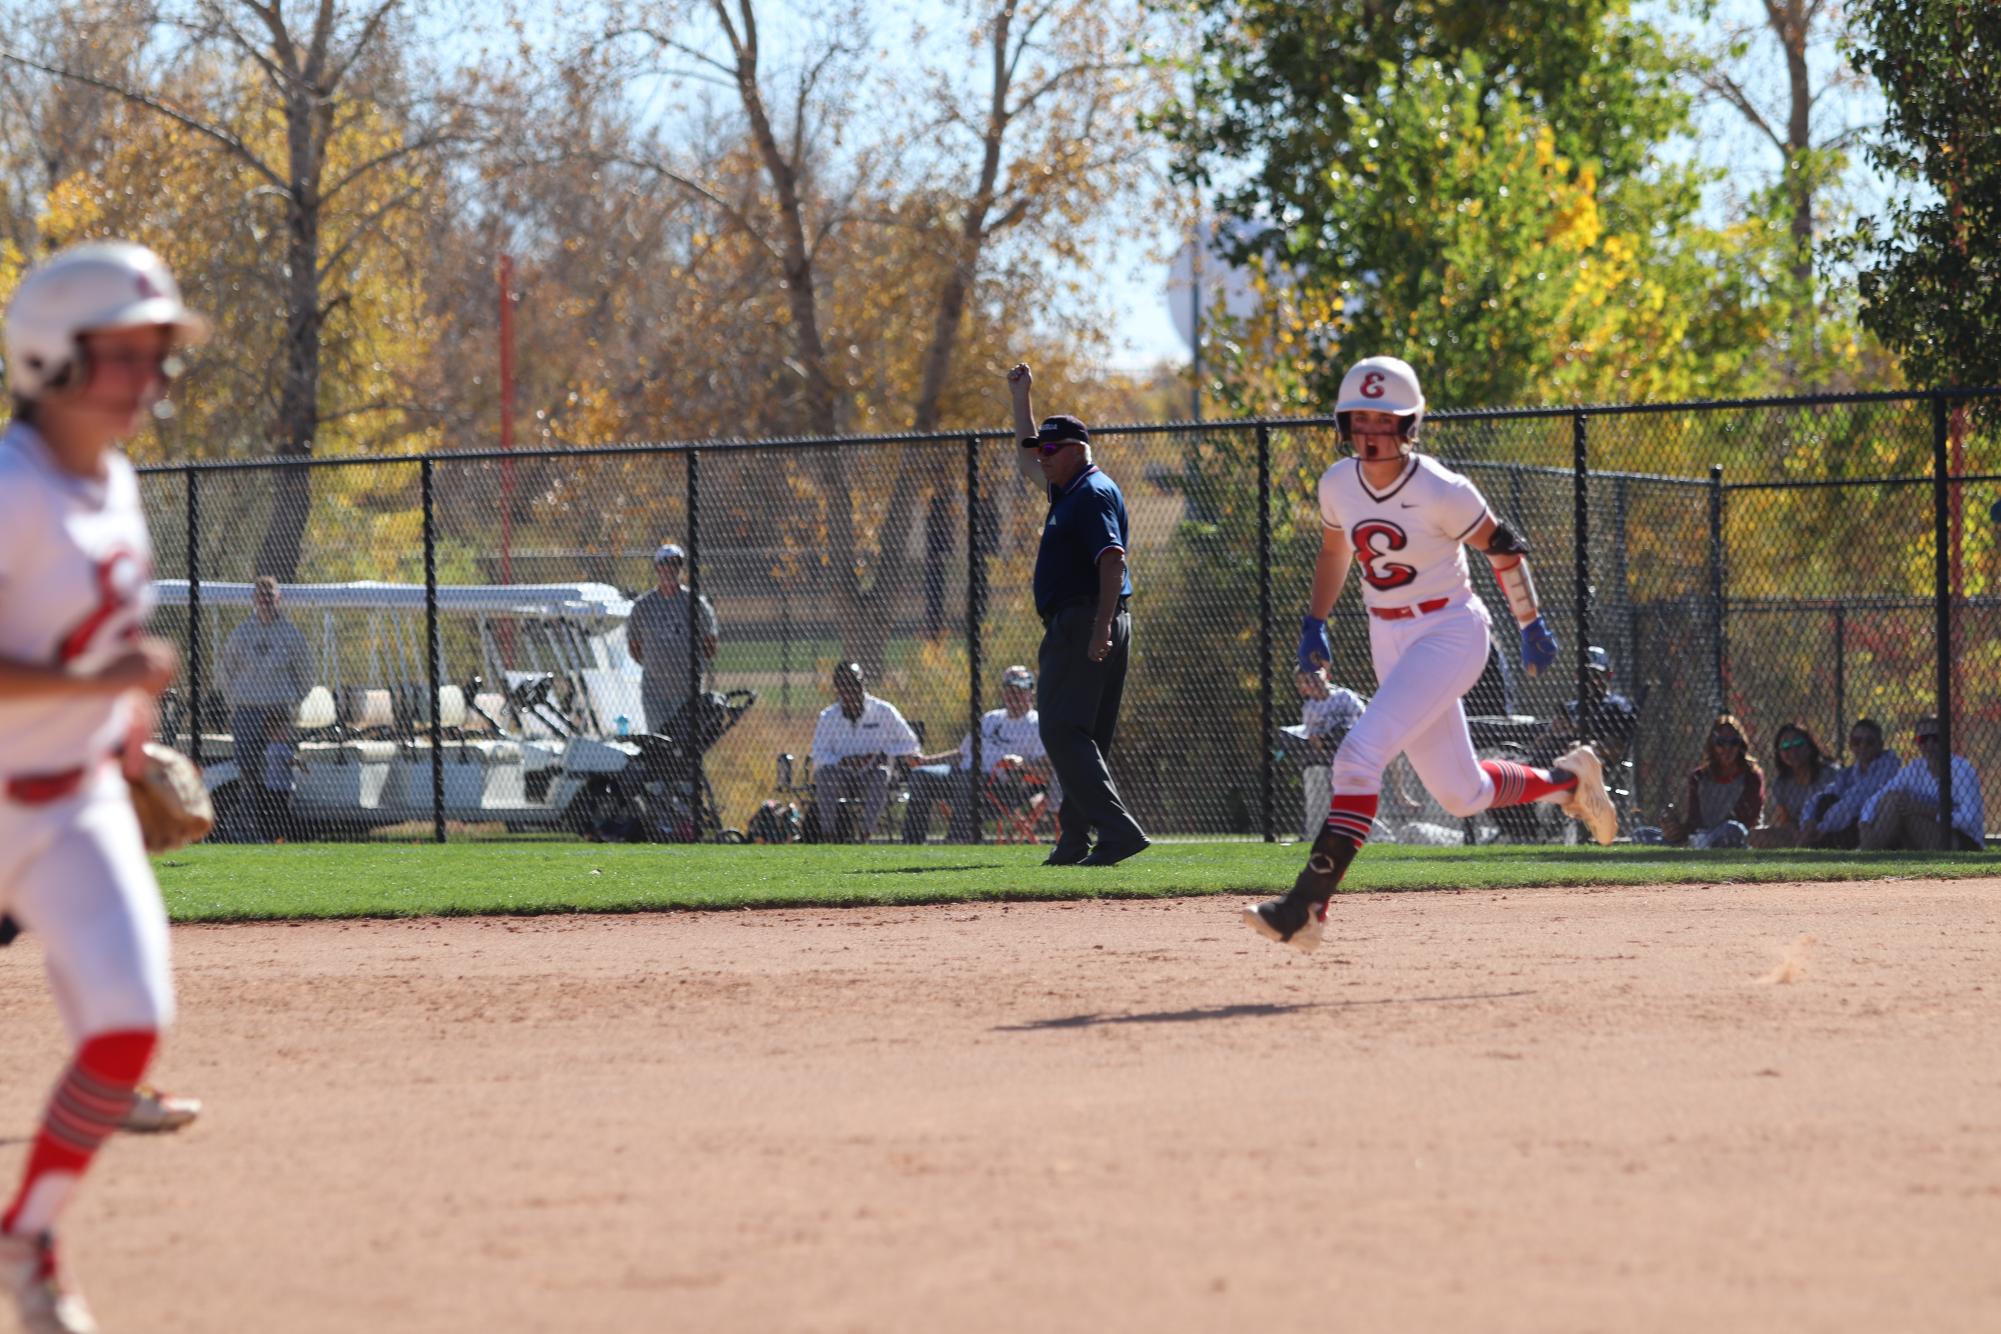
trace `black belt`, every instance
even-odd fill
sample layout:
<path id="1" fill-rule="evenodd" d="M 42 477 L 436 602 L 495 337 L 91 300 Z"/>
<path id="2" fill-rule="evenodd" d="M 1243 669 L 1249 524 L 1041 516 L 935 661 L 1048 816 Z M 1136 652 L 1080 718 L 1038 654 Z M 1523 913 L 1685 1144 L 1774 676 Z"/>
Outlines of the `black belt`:
<path id="1" fill-rule="evenodd" d="M 1038 612 L 1039 616 L 1046 629 L 1064 611 L 1081 606 L 1097 607 L 1097 597 L 1083 596 L 1070 599 Z M 1121 594 L 1117 600 L 1117 612 L 1122 613 L 1128 612 L 1130 596 Z"/>

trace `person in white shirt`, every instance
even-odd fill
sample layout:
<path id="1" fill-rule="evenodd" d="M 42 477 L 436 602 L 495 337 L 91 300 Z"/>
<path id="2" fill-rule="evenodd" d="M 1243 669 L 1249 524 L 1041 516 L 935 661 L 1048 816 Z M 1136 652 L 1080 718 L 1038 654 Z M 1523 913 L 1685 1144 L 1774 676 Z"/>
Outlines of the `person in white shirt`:
<path id="1" fill-rule="evenodd" d="M 81 1297 L 65 1286 L 57 1266 L 53 1230 L 100 1146 L 132 1115 L 145 1073 L 174 1012 L 167 920 L 124 775 L 140 772 L 159 697 L 179 672 L 177 650 L 144 630 L 152 607 L 152 550 L 134 470 L 116 443 L 137 433 L 166 395 L 181 347 L 204 338 L 208 325 L 184 306 L 171 273 L 152 251 L 130 243 L 94 243 L 62 251 L 25 275 L 5 310 L 4 352 L 14 417 L 0 438 L 0 911 L 41 940 L 43 962 L 73 1053 L 23 1161 L 19 1188 L 0 1209 L 0 1287 L 15 1299 L 22 1326 L 39 1334 L 73 1334 L 98 1328 Z"/>
<path id="2" fill-rule="evenodd" d="M 1317 835 L 1325 819 L 1332 793 L 1330 764 L 1341 737 L 1362 715 L 1365 705 L 1360 695 L 1344 687 L 1332 686 L 1323 671 L 1296 673 L 1296 685 L 1303 704 L 1297 738 L 1304 742 L 1305 765 L 1302 771 L 1303 807 L 1302 839 L 1309 842 Z"/>
<path id="3" fill-rule="evenodd" d="M 1972 764 L 1961 756 L 1945 754 L 1937 718 L 1927 715 L 1917 721 L 1916 738 L 1921 752 L 1862 807 L 1860 846 L 1862 850 L 1984 851 L 1984 809 L 1979 777 Z M 1952 793 L 1951 838 L 1940 828 L 1940 779 L 1949 760 L 1951 767 Z"/>
<path id="4" fill-rule="evenodd" d="M 1859 847 L 1861 808 L 1895 777 L 1904 763 L 1895 752 L 1886 748 L 1881 724 L 1869 718 L 1858 719 L 1849 730 L 1848 747 L 1854 762 L 1837 770 L 1831 780 L 1809 800 L 1800 829 L 1801 846 L 1831 849 L 1854 849 Z"/>
<path id="5" fill-rule="evenodd" d="M 240 770 L 247 775 L 261 767 L 258 762 L 273 741 L 291 747 L 298 705 L 312 685 L 312 653 L 303 632 L 280 611 L 281 593 L 277 579 L 263 574 L 253 582 L 253 614 L 234 628 L 226 639 L 221 653 L 220 670 Z M 260 823 L 270 825 L 266 837 L 280 824 L 275 805 L 267 799 L 259 810 Z"/>
<path id="6" fill-rule="evenodd" d="M 1051 804 L 1057 802 L 1052 767 L 1040 734 L 1039 715 L 1033 705 L 1035 676 L 1024 664 L 1009 665 L 1002 677 L 1002 707 L 985 712 L 980 722 L 983 761 L 990 785 L 1048 786 Z M 910 772 L 910 803 L 904 819 L 903 838 L 905 843 L 920 844 L 928 837 L 933 804 L 944 801 L 953 809 L 948 842 L 973 842 L 980 801 L 968 779 L 972 763 L 972 733 L 965 734 L 957 750 L 917 756 Z"/>
<path id="7" fill-rule="evenodd" d="M 833 841 L 842 833 L 838 814 L 844 803 L 858 807 L 859 813 L 847 835 L 856 841 L 867 841 L 887 804 L 890 760 L 919 753 L 916 734 L 893 704 L 865 692 L 862 667 L 849 661 L 835 667 L 832 679 L 838 700 L 819 715 L 812 744 L 817 817 L 822 840 Z"/>

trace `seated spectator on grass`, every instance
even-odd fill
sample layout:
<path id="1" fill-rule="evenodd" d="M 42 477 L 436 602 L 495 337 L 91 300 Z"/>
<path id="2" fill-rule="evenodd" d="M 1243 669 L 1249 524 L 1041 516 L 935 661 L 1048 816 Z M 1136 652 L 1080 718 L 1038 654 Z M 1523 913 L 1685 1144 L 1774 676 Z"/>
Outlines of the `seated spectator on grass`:
<path id="1" fill-rule="evenodd" d="M 1747 839 L 1752 847 L 1761 849 L 1799 847 L 1808 804 L 1831 780 L 1833 765 L 1810 730 L 1800 723 L 1786 723 L 1775 732 L 1774 765 L 1763 826 L 1751 830 Z"/>
<path id="2" fill-rule="evenodd" d="M 1554 740 L 1561 744 L 1551 755 L 1552 759 L 1579 741 L 1591 742 L 1608 770 L 1624 762 L 1637 728 L 1637 709 L 1627 697 L 1612 690 L 1612 666 L 1609 654 L 1602 646 L 1588 646 L 1583 697 L 1566 702 L 1561 717 L 1550 720 Z"/>
<path id="3" fill-rule="evenodd" d="M 1801 826 L 1800 846 L 1831 849 L 1853 849 L 1859 846 L 1861 812 L 1865 804 L 1896 776 L 1902 765 L 1901 756 L 1885 748 L 1882 728 L 1876 721 L 1863 717 L 1851 727 L 1847 745 L 1855 761 L 1835 771 L 1831 780 L 1811 799 Z"/>
<path id="4" fill-rule="evenodd" d="M 1030 779 L 1038 786 L 1053 784 L 1053 770 L 1040 735 L 1039 714 L 1033 706 L 1034 674 L 1023 664 L 1008 666 L 1002 678 L 1002 707 L 986 712 L 981 719 L 982 760 L 994 788 L 1018 787 L 1024 803 L 1031 794 L 1026 790 Z M 927 840 L 934 803 L 949 803 L 953 815 L 946 836 L 951 843 L 971 843 L 976 835 L 980 796 L 968 781 L 972 760 L 972 734 L 967 732 L 957 750 L 917 756 L 909 775 L 909 804 L 904 817 L 903 842 L 917 845 Z M 1050 787 L 1050 801 L 1055 801 L 1054 787 Z"/>
<path id="5" fill-rule="evenodd" d="M 918 737 L 898 710 L 890 702 L 865 693 L 863 669 L 854 662 L 838 664 L 831 677 L 838 701 L 820 713 L 812 745 L 816 812 L 822 839 L 831 842 L 846 836 L 854 841 L 867 841 L 887 804 L 890 760 L 919 753 Z M 856 812 L 843 831 L 839 815 L 844 805 Z"/>
<path id="6" fill-rule="evenodd" d="M 1745 729 L 1735 716 L 1724 712 L 1714 720 L 1705 748 L 1705 763 L 1690 773 L 1681 807 L 1669 806 L 1661 822 L 1661 836 L 1666 843 L 1706 849 L 1744 847 L 1749 830 L 1757 825 L 1764 800 L 1764 775 L 1750 754 Z"/>
<path id="7" fill-rule="evenodd" d="M 1915 731 L 1920 754 L 1909 762 L 1862 809 L 1859 847 L 1864 850 L 1984 851 L 1984 808 L 1979 777 L 1971 763 L 1959 755 L 1947 756 L 1936 717 L 1920 717 Z M 1950 839 L 1939 826 L 1941 778 L 1949 760 L 1951 766 L 1952 802 Z"/>
<path id="8" fill-rule="evenodd" d="M 1298 732 L 1304 758 L 1302 772 L 1303 806 L 1302 840 L 1311 842 L 1327 819 L 1331 798 L 1331 764 L 1335 748 L 1351 726 L 1361 717 L 1365 702 L 1352 690 L 1332 685 L 1324 672 L 1296 672 L 1296 686 L 1303 705 Z"/>

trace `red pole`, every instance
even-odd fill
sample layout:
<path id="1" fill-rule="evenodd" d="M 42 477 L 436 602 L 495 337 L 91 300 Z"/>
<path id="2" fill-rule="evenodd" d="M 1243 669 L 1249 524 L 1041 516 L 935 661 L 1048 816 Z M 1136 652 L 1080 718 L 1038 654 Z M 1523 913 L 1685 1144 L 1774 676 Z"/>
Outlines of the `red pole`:
<path id="1" fill-rule="evenodd" d="M 498 258 L 499 313 L 500 448 L 503 452 L 513 449 L 514 403 L 514 362 L 512 270 L 511 256 L 503 252 Z M 500 579 L 503 584 L 511 583 L 511 532 L 514 497 L 514 473 L 511 457 L 501 460 Z"/>

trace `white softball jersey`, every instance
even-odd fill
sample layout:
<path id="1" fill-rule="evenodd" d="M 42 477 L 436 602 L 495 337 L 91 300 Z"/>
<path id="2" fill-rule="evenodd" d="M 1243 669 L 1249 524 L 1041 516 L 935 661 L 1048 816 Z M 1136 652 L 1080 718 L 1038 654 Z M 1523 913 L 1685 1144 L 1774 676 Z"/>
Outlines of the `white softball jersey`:
<path id="1" fill-rule="evenodd" d="M 22 662 L 65 666 L 86 671 L 111 661 L 140 635 L 153 608 L 152 553 L 133 467 L 121 453 L 108 453 L 105 480 L 81 478 L 60 470 L 37 431 L 17 421 L 0 436 L 0 656 Z M 0 776 L 57 773 L 100 761 L 121 746 L 132 716 L 128 695 L 0 700 Z"/>
<path id="2" fill-rule="evenodd" d="M 1443 598 L 1457 604 L 1474 600 L 1463 542 L 1490 514 L 1485 500 L 1472 482 L 1427 456 L 1413 452 L 1393 483 L 1377 491 L 1368 485 L 1356 458 L 1343 458 L 1328 468 L 1318 483 L 1318 498 L 1324 526 L 1345 533 L 1354 550 L 1366 607 L 1401 607 Z"/>

